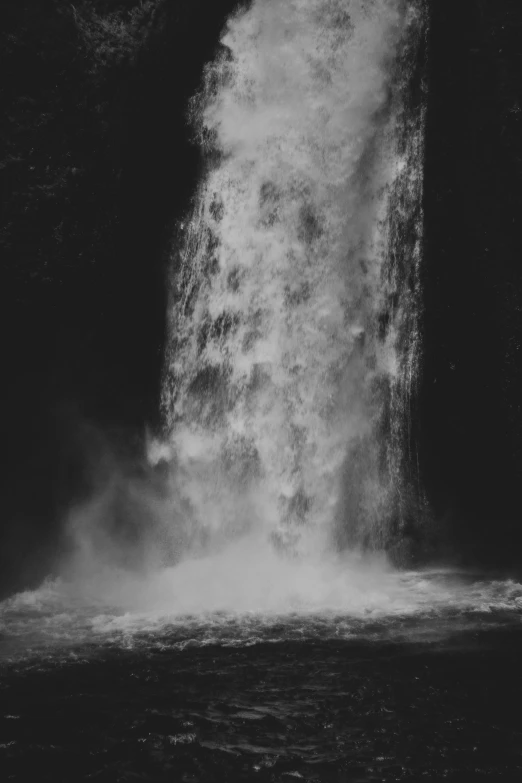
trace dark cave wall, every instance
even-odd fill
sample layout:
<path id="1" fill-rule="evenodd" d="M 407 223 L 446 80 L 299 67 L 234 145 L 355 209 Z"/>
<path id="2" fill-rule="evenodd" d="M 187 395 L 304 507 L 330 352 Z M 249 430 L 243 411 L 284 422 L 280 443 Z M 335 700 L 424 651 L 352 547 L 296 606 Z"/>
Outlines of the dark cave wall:
<path id="1" fill-rule="evenodd" d="M 508 0 L 497 2 L 436 0 L 431 7 L 429 86 L 425 184 L 425 225 L 423 382 L 421 387 L 420 450 L 423 480 L 436 520 L 447 530 L 455 551 L 465 560 L 489 563 L 520 563 L 522 538 L 519 490 L 522 478 L 522 242 L 519 222 L 522 204 L 522 5 Z"/>

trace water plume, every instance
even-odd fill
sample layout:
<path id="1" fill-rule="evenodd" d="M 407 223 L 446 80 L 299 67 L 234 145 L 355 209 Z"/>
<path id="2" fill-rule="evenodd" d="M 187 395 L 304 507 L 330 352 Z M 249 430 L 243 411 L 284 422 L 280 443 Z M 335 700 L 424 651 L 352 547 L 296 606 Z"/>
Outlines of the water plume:
<path id="1" fill-rule="evenodd" d="M 171 490 L 188 527 L 210 546 L 256 531 L 286 552 L 299 556 L 337 546 L 385 548 L 393 520 L 402 512 L 404 422 L 416 372 L 418 285 L 421 228 L 422 106 L 407 101 L 424 23 L 422 4 L 390 0 L 257 0 L 229 20 L 221 41 L 221 54 L 205 70 L 203 91 L 192 101 L 192 116 L 208 165 L 173 255 L 167 356 L 162 404 L 166 436 L 162 449 L 171 465 Z"/>

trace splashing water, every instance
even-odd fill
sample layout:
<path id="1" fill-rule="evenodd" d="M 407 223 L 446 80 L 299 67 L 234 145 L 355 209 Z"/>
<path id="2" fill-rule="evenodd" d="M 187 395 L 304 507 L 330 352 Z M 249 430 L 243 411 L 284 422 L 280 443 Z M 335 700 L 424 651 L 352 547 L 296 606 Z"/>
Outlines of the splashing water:
<path id="1" fill-rule="evenodd" d="M 202 558 L 139 577 L 123 571 L 99 573 L 96 579 L 68 581 L 61 579 L 45 583 L 39 590 L 20 593 L 0 604 L 0 659 L 47 654 L 51 659 L 63 654 L 69 659 L 76 647 L 85 659 L 96 653 L 92 645 L 142 650 L 173 650 L 211 645 L 243 647 L 261 643 L 315 640 L 405 641 L 434 642 L 469 631 L 519 627 L 522 608 L 522 585 L 513 579 L 491 580 L 483 575 L 440 569 L 398 572 L 386 568 L 383 563 L 352 560 L 304 561 L 282 559 L 273 550 L 257 559 L 243 541 L 210 558 Z"/>

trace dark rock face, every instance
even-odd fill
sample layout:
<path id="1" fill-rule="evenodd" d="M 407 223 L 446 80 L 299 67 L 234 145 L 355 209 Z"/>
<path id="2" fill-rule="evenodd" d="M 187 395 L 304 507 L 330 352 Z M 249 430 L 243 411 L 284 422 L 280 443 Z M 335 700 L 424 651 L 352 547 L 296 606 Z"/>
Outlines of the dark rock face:
<path id="1" fill-rule="evenodd" d="M 510 0 L 493 3 L 470 0 L 457 4 L 443 0 L 431 3 L 430 66 L 425 193 L 426 239 L 424 274 L 424 321 L 423 384 L 421 389 L 420 452 L 423 480 L 435 515 L 452 535 L 456 549 L 465 556 L 491 562 L 520 559 L 522 535 L 519 495 L 522 467 L 522 239 L 519 224 L 522 194 L 522 96 L 521 45 L 522 6 Z"/>

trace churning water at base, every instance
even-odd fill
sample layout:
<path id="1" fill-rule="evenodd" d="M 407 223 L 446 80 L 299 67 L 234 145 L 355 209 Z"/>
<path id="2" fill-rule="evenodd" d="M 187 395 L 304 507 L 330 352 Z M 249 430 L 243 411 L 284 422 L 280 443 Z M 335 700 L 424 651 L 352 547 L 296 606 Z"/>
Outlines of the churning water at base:
<path id="1" fill-rule="evenodd" d="M 519 626 L 522 615 L 522 585 L 513 579 L 492 580 L 476 574 L 440 569 L 398 572 L 384 567 L 382 563 L 309 561 L 289 563 L 272 554 L 273 559 L 259 560 L 258 553 L 235 546 L 220 556 L 185 562 L 176 567 L 138 576 L 127 572 L 103 571 L 84 579 L 50 581 L 37 590 L 16 595 L 0 604 L 0 658 L 39 655 L 59 656 L 91 644 L 129 649 L 164 649 L 181 650 L 188 646 L 248 646 L 262 643 L 315 640 L 358 640 L 362 642 L 403 641 L 431 641 L 446 638 L 467 630 Z"/>

